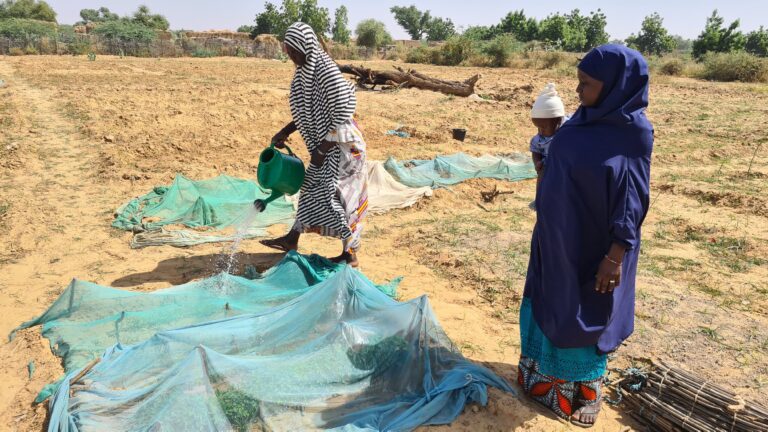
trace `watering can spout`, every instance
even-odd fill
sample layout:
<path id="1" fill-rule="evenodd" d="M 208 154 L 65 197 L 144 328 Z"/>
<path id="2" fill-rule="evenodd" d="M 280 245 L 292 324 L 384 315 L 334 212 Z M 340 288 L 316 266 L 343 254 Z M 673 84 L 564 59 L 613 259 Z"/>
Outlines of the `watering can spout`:
<path id="1" fill-rule="evenodd" d="M 273 190 L 271 194 L 268 198 L 264 199 L 258 199 L 254 201 L 254 205 L 257 209 L 259 213 L 265 211 L 267 205 L 277 199 L 284 195 L 283 193 L 275 190 Z"/>

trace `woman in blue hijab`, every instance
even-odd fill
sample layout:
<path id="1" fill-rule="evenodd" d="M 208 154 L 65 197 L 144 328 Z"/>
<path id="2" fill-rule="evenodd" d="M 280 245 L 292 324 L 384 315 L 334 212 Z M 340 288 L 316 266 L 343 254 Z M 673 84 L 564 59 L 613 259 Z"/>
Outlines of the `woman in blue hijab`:
<path id="1" fill-rule="evenodd" d="M 618 45 L 604 45 L 589 52 L 578 66 L 580 107 L 569 121 L 560 128 L 551 144 L 547 167 L 536 199 L 538 218 L 532 237 L 531 253 L 520 318 L 522 353 L 519 366 L 519 383 L 529 396 L 548 407 L 558 415 L 580 426 L 589 427 L 595 423 L 600 409 L 601 381 L 606 369 L 608 353 L 613 352 L 634 330 L 635 281 L 642 225 L 649 207 L 650 162 L 653 144 L 653 129 L 645 114 L 648 103 L 649 74 L 646 61 L 637 51 Z"/>

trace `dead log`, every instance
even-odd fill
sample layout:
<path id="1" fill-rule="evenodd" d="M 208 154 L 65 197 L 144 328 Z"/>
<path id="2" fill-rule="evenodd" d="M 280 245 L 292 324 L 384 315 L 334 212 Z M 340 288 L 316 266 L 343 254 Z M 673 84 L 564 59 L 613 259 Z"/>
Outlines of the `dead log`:
<path id="1" fill-rule="evenodd" d="M 339 65 L 340 72 L 357 77 L 357 82 L 360 86 L 373 89 L 377 86 L 388 86 L 400 88 L 414 88 L 439 92 L 450 95 L 468 97 L 474 93 L 474 87 L 481 75 L 476 75 L 462 82 L 442 80 L 427 76 L 412 69 L 404 70 L 396 65 L 394 71 L 376 71 L 362 66 L 344 65 Z"/>

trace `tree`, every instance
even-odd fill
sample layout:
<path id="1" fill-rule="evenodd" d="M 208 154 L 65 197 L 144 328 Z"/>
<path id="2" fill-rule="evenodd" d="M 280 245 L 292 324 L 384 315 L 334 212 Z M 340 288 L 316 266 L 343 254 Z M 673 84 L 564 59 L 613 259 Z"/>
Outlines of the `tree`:
<path id="1" fill-rule="evenodd" d="M 318 6 L 316 0 L 283 0 L 282 6 L 278 7 L 270 2 L 266 2 L 264 12 L 256 15 L 255 21 L 256 25 L 251 34 L 254 37 L 260 34 L 272 34 L 277 36 L 281 41 L 289 26 L 296 22 L 303 22 L 311 26 L 319 38 L 324 38 L 326 33 L 330 31 L 330 19 L 329 10 Z"/>
<path id="2" fill-rule="evenodd" d="M 526 42 L 534 40 L 538 37 L 539 25 L 535 18 L 527 18 L 523 10 L 518 10 L 520 11 L 509 12 L 496 27 L 496 35 L 505 33 L 509 33 L 518 41 Z"/>
<path id="3" fill-rule="evenodd" d="M 678 51 L 687 53 L 692 51 L 693 40 L 684 38 L 684 37 L 677 35 L 671 37 L 675 40 L 675 43 Z"/>
<path id="4" fill-rule="evenodd" d="M 368 19 L 359 23 L 355 31 L 357 40 L 357 45 L 372 48 L 376 48 L 393 43 L 392 42 L 392 37 L 387 31 L 385 26 L 382 22 L 372 19 Z"/>
<path id="5" fill-rule="evenodd" d="M 564 50 L 572 52 L 588 51 L 587 37 L 588 17 L 582 16 L 579 9 L 574 9 L 569 14 L 565 15 L 567 22 L 565 37 L 562 47 Z"/>
<path id="6" fill-rule="evenodd" d="M 599 9 L 596 11 L 591 12 L 586 24 L 586 45 L 584 48 L 585 51 L 607 43 L 609 39 L 609 35 L 605 30 L 607 23 L 607 19 L 604 13 Z"/>
<path id="7" fill-rule="evenodd" d="M 119 15 L 111 12 L 107 7 L 102 7 L 97 10 L 95 9 L 82 9 L 80 12 L 80 16 L 83 20 L 75 24 L 79 25 L 84 25 L 93 22 L 100 22 L 115 21 L 120 19 Z"/>
<path id="8" fill-rule="evenodd" d="M 663 19 L 658 13 L 654 12 L 653 14 L 648 16 L 643 20 L 640 32 L 636 36 L 633 32 L 626 40 L 627 45 L 645 54 L 662 55 L 673 51 L 677 47 L 677 42 L 673 36 L 669 35 L 667 30 L 663 25 Z"/>
<path id="9" fill-rule="evenodd" d="M 564 49 L 568 40 L 570 31 L 567 18 L 559 13 L 554 15 L 550 15 L 539 23 L 539 30 L 538 39 L 559 48 Z"/>
<path id="10" fill-rule="evenodd" d="M 334 42 L 345 44 L 349 43 L 351 33 L 348 27 L 348 12 L 346 7 L 343 5 L 336 9 L 334 16 L 334 22 L 332 30 L 332 38 Z"/>
<path id="11" fill-rule="evenodd" d="M 242 26 L 238 27 L 236 31 L 240 33 L 247 33 L 251 34 L 254 31 L 255 27 L 256 26 L 248 25 L 240 25 Z"/>
<path id="12" fill-rule="evenodd" d="M 140 22 L 132 21 L 128 19 L 121 19 L 119 20 L 108 21 L 101 24 L 94 29 L 93 33 L 101 36 L 107 39 L 115 40 L 123 42 L 138 42 L 147 43 L 155 40 L 157 36 L 155 30 L 151 27 L 149 27 Z"/>
<path id="13" fill-rule="evenodd" d="M 471 26 L 466 28 L 462 34 L 463 37 L 473 40 L 480 41 L 484 41 L 493 39 L 496 35 L 496 31 L 495 27 L 481 26 Z"/>
<path id="14" fill-rule="evenodd" d="M 426 39 L 432 41 L 444 41 L 457 34 L 453 23 L 450 19 L 431 16 L 430 11 L 426 11 L 422 12 L 413 5 L 408 7 L 401 7 L 395 6 L 390 9 L 399 25 L 404 28 L 410 36 L 412 40 L 417 40 Z"/>
<path id="15" fill-rule="evenodd" d="M 745 47 L 746 40 L 745 36 L 738 29 L 741 23 L 738 19 L 731 23 L 729 27 L 724 27 L 724 19 L 718 15 L 718 11 L 714 10 L 712 14 L 707 20 L 704 30 L 693 43 L 693 56 L 697 59 L 702 59 L 707 52 L 722 52 L 726 53 L 741 50 Z"/>
<path id="16" fill-rule="evenodd" d="M 152 14 L 149 8 L 145 5 L 141 5 L 134 14 L 131 20 L 132 22 L 143 25 L 146 27 L 158 30 L 168 30 L 169 26 L 168 20 L 163 16 L 159 14 Z"/>
<path id="17" fill-rule="evenodd" d="M 319 38 L 325 38 L 325 36 L 330 30 L 330 14 L 328 8 L 318 7 L 317 0 L 297 0 L 299 12 L 298 20 L 288 22 L 286 28 L 295 22 L 300 21 L 305 23 L 312 27 Z"/>
<path id="18" fill-rule="evenodd" d="M 757 30 L 749 33 L 746 38 L 745 50 L 750 53 L 762 57 L 768 57 L 768 31 L 762 26 Z"/>
<path id="19" fill-rule="evenodd" d="M 426 32 L 426 39 L 429 41 L 444 41 L 457 34 L 453 23 L 450 19 L 446 19 L 435 17 L 429 21 Z"/>
<path id="20" fill-rule="evenodd" d="M 412 5 L 408 7 L 401 7 L 395 6 L 390 9 L 399 25 L 405 29 L 410 36 L 412 40 L 421 40 L 426 32 L 431 16 L 429 11 L 423 12 L 417 9 L 415 5 Z"/>
<path id="21" fill-rule="evenodd" d="M 282 34 L 280 31 L 282 24 L 282 15 L 276 6 L 271 3 L 265 3 L 265 11 L 257 15 L 255 19 L 255 26 L 250 36 L 255 37 L 261 34 L 269 34 L 282 35 L 285 29 L 282 29 Z"/>
<path id="22" fill-rule="evenodd" d="M 6 0 L 0 4 L 0 19 L 9 18 L 15 18 L 30 19 L 51 22 L 56 22 L 56 13 L 45 1 L 39 0 Z"/>

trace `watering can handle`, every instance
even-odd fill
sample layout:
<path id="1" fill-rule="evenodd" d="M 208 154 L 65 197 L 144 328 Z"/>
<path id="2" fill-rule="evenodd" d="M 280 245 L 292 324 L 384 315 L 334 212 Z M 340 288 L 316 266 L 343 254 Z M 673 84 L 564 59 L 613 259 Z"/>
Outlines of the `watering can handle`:
<path id="1" fill-rule="evenodd" d="M 297 156 L 294 153 L 287 144 L 283 143 L 284 148 L 287 150 L 289 155 L 295 157 Z M 275 147 L 275 143 L 273 141 L 270 145 L 271 149 Z"/>

